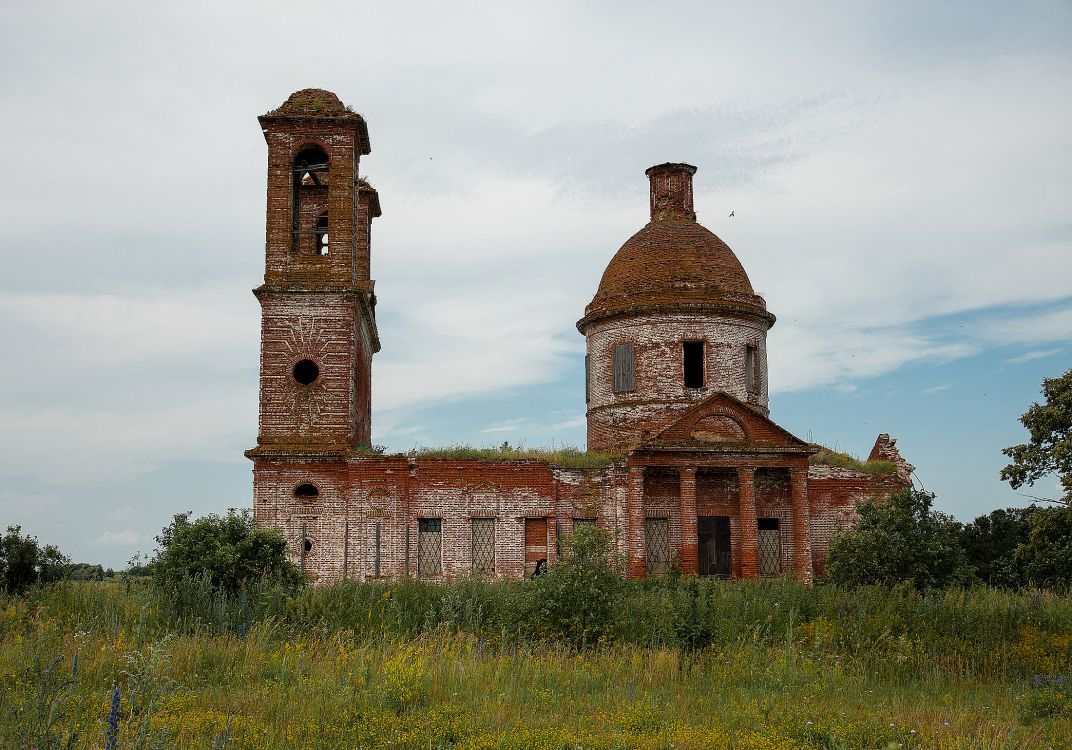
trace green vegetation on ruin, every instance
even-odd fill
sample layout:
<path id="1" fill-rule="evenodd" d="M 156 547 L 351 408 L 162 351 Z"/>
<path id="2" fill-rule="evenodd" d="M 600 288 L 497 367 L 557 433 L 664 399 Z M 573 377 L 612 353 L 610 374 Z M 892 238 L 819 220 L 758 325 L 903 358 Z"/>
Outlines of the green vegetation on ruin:
<path id="1" fill-rule="evenodd" d="M 814 465 L 824 465 L 842 468 L 870 475 L 895 473 L 897 467 L 891 462 L 882 460 L 866 461 L 857 458 L 849 454 L 835 450 L 825 446 L 820 446 L 819 452 L 810 456 L 810 463 Z"/>
<path id="2" fill-rule="evenodd" d="M 564 468 L 599 469 L 608 467 L 620 454 L 587 451 L 571 446 L 563 446 L 547 448 L 530 448 L 523 445 L 513 446 L 507 441 L 498 446 L 477 447 L 467 444 L 457 444 L 445 446 L 419 446 L 401 455 L 416 459 L 422 458 L 500 461 L 515 460 L 540 461 Z M 381 446 L 365 446 L 357 447 L 357 453 L 364 455 L 384 455 L 385 451 Z"/>
<path id="3" fill-rule="evenodd" d="M 497 447 L 476 447 L 465 444 L 437 447 L 420 447 L 408 452 L 409 456 L 417 458 L 443 458 L 493 460 L 536 460 L 567 468 L 607 468 L 616 456 L 608 453 L 584 451 L 571 445 L 552 448 L 529 448 L 522 445 L 513 446 L 506 442 Z"/>

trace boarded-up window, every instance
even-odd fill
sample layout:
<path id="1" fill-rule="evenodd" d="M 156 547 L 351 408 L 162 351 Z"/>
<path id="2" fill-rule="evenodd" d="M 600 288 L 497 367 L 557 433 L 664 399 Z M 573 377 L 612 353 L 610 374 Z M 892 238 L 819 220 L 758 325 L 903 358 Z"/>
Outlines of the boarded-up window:
<path id="1" fill-rule="evenodd" d="M 590 400 L 590 358 L 587 353 L 584 358 L 585 382 L 585 400 L 588 404 Z"/>
<path id="2" fill-rule="evenodd" d="M 473 569 L 475 573 L 489 574 L 495 571 L 495 518 L 473 518 L 472 523 L 472 557 Z"/>
<path id="3" fill-rule="evenodd" d="M 547 559 L 547 518 L 525 518 L 525 565 L 526 575 L 530 576 L 534 574 L 540 565 L 546 565 Z"/>
<path id="4" fill-rule="evenodd" d="M 613 373 L 613 391 L 617 393 L 634 392 L 636 388 L 634 344 L 620 344 L 614 346 Z"/>
<path id="5" fill-rule="evenodd" d="M 778 518 L 758 518 L 758 545 L 760 576 L 777 576 L 781 574 L 781 538 Z"/>
<path id="6" fill-rule="evenodd" d="M 702 388 L 704 384 L 704 341 L 683 341 L 682 345 L 683 361 L 683 376 L 684 386 L 688 388 Z"/>
<path id="7" fill-rule="evenodd" d="M 418 520 L 418 576 L 437 576 L 442 575 L 442 551 L 441 534 L 442 520 L 438 518 L 426 518 Z"/>
<path id="8" fill-rule="evenodd" d="M 583 526 L 595 528 L 597 524 L 596 518 L 588 517 L 572 518 L 573 528 L 574 531 Z"/>
<path id="9" fill-rule="evenodd" d="M 745 380 L 748 397 L 755 396 L 758 392 L 758 374 L 756 364 L 756 347 L 750 345 L 746 347 L 745 372 Z"/>
<path id="10" fill-rule="evenodd" d="M 646 571 L 648 576 L 658 576 L 663 575 L 668 571 L 670 555 L 669 534 L 669 522 L 667 518 L 646 518 L 645 523 Z"/>

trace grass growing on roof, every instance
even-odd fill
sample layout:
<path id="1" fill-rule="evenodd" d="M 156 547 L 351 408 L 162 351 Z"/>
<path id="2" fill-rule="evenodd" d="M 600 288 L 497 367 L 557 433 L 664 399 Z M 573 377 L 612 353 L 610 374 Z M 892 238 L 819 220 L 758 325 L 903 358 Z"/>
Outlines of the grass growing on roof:
<path id="1" fill-rule="evenodd" d="M 610 465 L 616 455 L 609 453 L 584 451 L 572 446 L 565 446 L 549 448 L 528 448 L 523 445 L 513 446 L 507 441 L 497 447 L 476 447 L 466 444 L 459 444 L 437 447 L 421 447 L 411 450 L 407 455 L 413 458 L 443 458 L 489 460 L 537 460 L 568 468 L 604 468 Z"/>
<path id="2" fill-rule="evenodd" d="M 865 474 L 890 474 L 896 471 L 895 465 L 889 461 L 879 460 L 867 461 L 861 460 L 847 453 L 841 452 L 821 445 L 820 451 L 809 458 L 810 463 L 816 465 L 825 465 L 843 468 Z"/>

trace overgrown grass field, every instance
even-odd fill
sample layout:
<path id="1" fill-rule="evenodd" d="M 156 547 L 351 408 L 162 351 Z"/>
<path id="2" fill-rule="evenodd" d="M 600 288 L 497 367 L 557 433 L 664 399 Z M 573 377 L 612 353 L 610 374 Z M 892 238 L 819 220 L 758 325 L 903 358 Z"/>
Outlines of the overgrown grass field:
<path id="1" fill-rule="evenodd" d="M 557 630 L 528 582 L 348 583 L 291 593 L 268 585 L 227 596 L 196 580 L 163 593 L 138 580 L 59 584 L 0 601 L 0 734 L 3 748 L 334 748 L 755 748 L 1072 748 L 1072 706 L 1068 678 L 1072 663 L 1072 596 L 1043 593 L 1010 593 L 986 588 L 923 593 L 911 589 L 807 587 L 788 581 L 724 582 L 679 580 L 622 584 L 601 621 L 584 630 Z M 110 711 L 117 686 L 118 709 Z"/>

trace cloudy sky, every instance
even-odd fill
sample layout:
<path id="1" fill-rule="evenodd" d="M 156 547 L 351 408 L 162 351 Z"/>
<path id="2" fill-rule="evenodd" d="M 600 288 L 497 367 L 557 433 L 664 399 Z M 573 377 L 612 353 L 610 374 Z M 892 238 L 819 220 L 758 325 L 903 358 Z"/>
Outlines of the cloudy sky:
<path id="1" fill-rule="evenodd" d="M 251 503 L 251 466 L 241 452 L 255 443 L 259 310 L 250 290 L 262 276 L 266 149 L 256 118 L 302 87 L 329 88 L 367 117 L 373 148 L 360 170 L 379 188 L 384 214 L 373 228 L 382 349 L 374 363 L 374 442 L 396 449 L 447 443 L 584 444 L 583 340 L 574 327 L 614 251 L 648 219 L 645 167 L 668 160 L 695 163 L 698 218 L 733 247 L 778 320 L 769 340 L 772 417 L 798 435 L 865 456 L 879 432 L 891 432 L 942 509 L 966 520 L 994 508 L 1029 502 L 997 480 L 1002 448 L 1025 439 L 1017 418 L 1038 395 L 1041 380 L 1072 365 L 1072 7 L 1067 3 L 526 3 L 256 3 L 5 3 L 0 13 L 0 124 L 7 154 L 0 189 L 0 426 L 0 524 L 17 524 L 80 559 L 120 567 L 179 511 L 214 512 Z M 1031 492 L 1054 495 L 1057 481 L 1046 481 Z"/>

